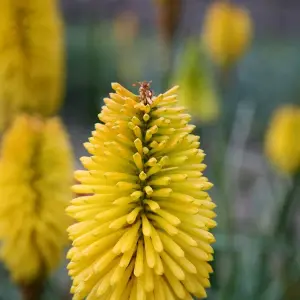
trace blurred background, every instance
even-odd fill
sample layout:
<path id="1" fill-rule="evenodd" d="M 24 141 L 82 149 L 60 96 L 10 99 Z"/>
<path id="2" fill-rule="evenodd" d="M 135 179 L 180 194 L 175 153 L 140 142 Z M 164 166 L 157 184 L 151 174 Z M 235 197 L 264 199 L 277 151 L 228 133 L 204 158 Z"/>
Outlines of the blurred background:
<path id="1" fill-rule="evenodd" d="M 157 95 L 175 84 L 181 85 L 179 100 L 188 107 L 201 138 L 202 147 L 206 154 L 207 170 L 205 174 L 214 184 L 212 196 L 217 205 L 217 220 L 214 268 L 208 299 L 215 300 L 255 299 L 260 300 L 300 300 L 300 221 L 299 214 L 300 182 L 300 84 L 300 3 L 296 0 L 235 0 L 229 1 L 183 0 L 60 0 L 59 7 L 64 26 L 62 37 L 65 49 L 64 62 L 66 75 L 60 79 L 65 89 L 59 112 L 69 134 L 75 158 L 74 167 L 80 168 L 79 157 L 86 154 L 82 145 L 90 135 L 105 97 L 111 92 L 110 82 L 118 82 L 134 91 L 133 82 L 152 79 L 152 88 Z M 70 285 L 64 260 L 47 282 L 44 299 L 71 299 L 69 292 Z M 5 266 L 0 265 L 0 300 L 21 300 L 17 287 L 10 279 L 9 273 Z M 0 50 L 0 70 L 8 62 Z M 6 18 L 5 11 L 0 5 L 0 21 Z M 37 34 L 33 39 L 47 39 L 47 35 Z M 0 76 L 0 85 L 4 86 L 7 82 Z M 7 113 L 2 104 L 0 116 Z M 6 26 L 1 23 L 0 31 Z M 56 55 L 50 51 L 47 55 Z"/>

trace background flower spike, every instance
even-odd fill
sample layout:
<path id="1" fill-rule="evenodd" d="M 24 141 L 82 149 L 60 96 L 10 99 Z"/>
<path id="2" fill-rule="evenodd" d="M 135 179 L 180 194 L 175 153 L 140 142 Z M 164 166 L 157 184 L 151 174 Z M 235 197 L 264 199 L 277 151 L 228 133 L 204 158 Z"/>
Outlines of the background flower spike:
<path id="1" fill-rule="evenodd" d="M 18 284 L 22 290 L 24 299 L 38 299 L 36 294 L 41 293 L 41 289 L 45 279 L 58 265 L 62 257 L 63 249 L 68 243 L 67 228 L 72 220 L 65 213 L 65 209 L 72 196 L 70 188 L 72 181 L 73 157 L 69 141 L 59 118 L 53 118 L 46 120 L 31 116 L 22 115 L 17 117 L 12 125 L 6 132 L 3 138 L 1 147 L 0 174 L 0 255 L 14 282 Z"/>

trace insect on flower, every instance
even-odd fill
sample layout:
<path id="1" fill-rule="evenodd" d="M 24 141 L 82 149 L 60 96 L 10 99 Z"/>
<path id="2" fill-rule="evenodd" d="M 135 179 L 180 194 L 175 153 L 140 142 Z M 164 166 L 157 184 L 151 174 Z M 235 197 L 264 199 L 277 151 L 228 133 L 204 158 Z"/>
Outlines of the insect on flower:
<path id="1" fill-rule="evenodd" d="M 145 81 L 141 82 L 138 82 L 132 85 L 135 86 L 140 86 L 139 89 L 140 100 L 146 105 L 149 104 L 150 106 L 153 102 L 152 98 L 154 94 L 153 92 L 154 91 L 150 89 L 152 81 Z"/>

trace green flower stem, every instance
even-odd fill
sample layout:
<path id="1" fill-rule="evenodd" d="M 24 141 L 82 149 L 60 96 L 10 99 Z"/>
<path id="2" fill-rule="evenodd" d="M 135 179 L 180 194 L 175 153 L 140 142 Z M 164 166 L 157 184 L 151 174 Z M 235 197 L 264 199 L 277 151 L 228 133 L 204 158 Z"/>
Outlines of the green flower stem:
<path id="1" fill-rule="evenodd" d="M 22 300 L 41 300 L 42 298 L 43 291 L 44 287 L 44 281 L 43 279 L 39 279 L 31 283 L 25 284 L 20 284 L 20 288 L 22 296 Z"/>
<path id="2" fill-rule="evenodd" d="M 287 192 L 286 196 L 278 216 L 277 219 L 274 230 L 274 238 L 275 238 L 283 234 L 286 230 L 288 225 L 288 221 L 290 218 L 294 204 L 296 203 L 296 199 L 295 195 L 297 191 L 298 187 L 300 183 L 300 172 L 299 172 L 294 175 L 292 179 L 292 183 L 290 188 Z"/>
<path id="3" fill-rule="evenodd" d="M 284 238 L 284 241 L 289 235 L 289 240 L 293 239 L 289 230 L 289 221 L 293 212 L 294 206 L 297 200 L 296 196 L 300 182 L 300 171 L 293 176 L 291 185 L 287 192 L 281 208 L 278 213 L 275 223 L 274 230 L 272 234 L 272 240 L 277 241 Z M 270 283 L 271 279 L 268 273 L 268 269 L 270 256 L 270 251 L 274 248 L 274 243 L 268 242 L 265 246 L 261 254 L 259 259 L 259 263 L 260 269 L 258 275 L 258 284 L 256 294 L 257 297 L 262 298 L 262 294 L 267 288 Z"/>
<path id="4" fill-rule="evenodd" d="M 227 174 L 223 171 L 227 165 L 223 165 L 226 160 L 224 156 L 219 153 L 226 154 L 226 146 L 228 143 L 228 123 L 226 123 L 228 115 L 228 111 L 226 111 L 221 115 L 217 130 L 218 137 L 217 140 L 218 146 L 217 144 L 218 153 L 215 153 L 215 158 L 219 174 L 217 183 L 221 188 L 223 195 L 223 208 L 226 215 L 225 224 L 225 229 L 227 233 L 227 244 L 231 246 L 234 242 L 234 234 L 235 232 L 233 207 L 234 207 L 233 199 L 235 197 L 228 188 L 228 181 Z M 223 103 L 225 103 L 230 100 L 227 99 L 230 93 L 232 81 L 235 74 L 235 69 L 232 65 L 231 68 L 227 67 L 219 69 L 219 74 L 217 74 L 218 84 Z M 231 265 L 228 278 L 225 289 L 223 290 L 221 298 L 225 300 L 229 299 L 233 293 L 235 287 L 238 265 L 238 261 L 236 252 L 232 250 L 230 259 Z"/>
<path id="5" fill-rule="evenodd" d="M 287 196 L 287 200 L 282 207 L 281 217 L 278 221 L 276 231 L 279 237 L 282 235 L 285 245 L 289 244 L 290 252 L 284 258 L 281 273 L 281 279 L 283 286 L 284 294 L 288 293 L 292 284 L 293 279 L 290 272 L 295 262 L 295 258 L 297 254 L 297 249 L 295 239 L 295 229 L 289 220 L 293 219 L 293 214 L 298 199 L 297 195 L 300 182 L 300 171 L 293 178 L 292 186 Z M 292 296 L 286 295 L 285 299 L 296 299 Z"/>

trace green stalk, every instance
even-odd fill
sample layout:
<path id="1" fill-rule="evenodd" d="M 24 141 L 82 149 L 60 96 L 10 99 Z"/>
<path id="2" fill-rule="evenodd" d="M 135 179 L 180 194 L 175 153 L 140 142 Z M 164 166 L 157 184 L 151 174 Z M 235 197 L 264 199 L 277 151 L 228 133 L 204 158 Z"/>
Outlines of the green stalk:
<path id="1" fill-rule="evenodd" d="M 274 231 L 274 238 L 279 236 L 282 235 L 287 228 L 289 218 L 292 212 L 292 209 L 295 203 L 296 203 L 296 199 L 295 195 L 299 184 L 300 184 L 300 172 L 299 172 L 294 175 L 292 179 L 292 183 L 290 188 L 287 192 L 285 199 L 285 200 L 277 218 L 277 220 Z"/>
<path id="2" fill-rule="evenodd" d="M 258 275 L 258 285 L 256 293 L 256 297 L 260 298 L 263 293 L 267 288 L 270 283 L 271 279 L 268 272 L 269 262 L 270 258 L 270 254 L 273 248 L 276 241 L 283 241 L 283 238 L 288 236 L 289 232 L 288 227 L 293 211 L 294 206 L 298 200 L 296 196 L 299 184 L 300 184 L 300 171 L 293 176 L 291 185 L 287 192 L 281 208 L 278 213 L 275 223 L 274 229 L 272 235 L 271 243 L 266 244 L 260 256 L 259 263 L 260 269 Z M 289 239 L 293 238 L 290 235 Z"/>
<path id="3" fill-rule="evenodd" d="M 216 171 L 219 172 L 219 176 L 217 176 L 217 184 L 221 189 L 223 193 L 223 208 L 226 215 L 225 223 L 225 227 L 227 239 L 227 245 L 234 245 L 234 217 L 232 207 L 233 209 L 234 204 L 232 200 L 234 196 L 228 188 L 228 179 L 224 172 L 225 164 L 225 160 L 226 146 L 228 143 L 228 135 L 227 131 L 228 123 L 226 123 L 227 115 L 227 111 L 221 115 L 217 130 L 217 145 L 216 147 L 217 151 L 214 155 L 216 162 Z M 231 81 L 234 74 L 234 65 L 232 68 L 226 67 L 220 69 L 218 76 L 218 84 L 223 103 L 226 103 L 231 86 Z M 230 255 L 231 267 L 229 271 L 229 275 L 227 283 L 225 288 L 222 294 L 221 298 L 225 300 L 231 298 L 235 288 L 238 265 L 237 255 L 234 250 Z M 220 155 L 221 152 L 224 155 Z"/>
<path id="4" fill-rule="evenodd" d="M 43 279 L 39 279 L 31 283 L 24 283 L 19 285 L 21 291 L 22 299 L 23 300 L 41 300 L 42 298 L 43 291 L 44 287 L 44 281 Z"/>

